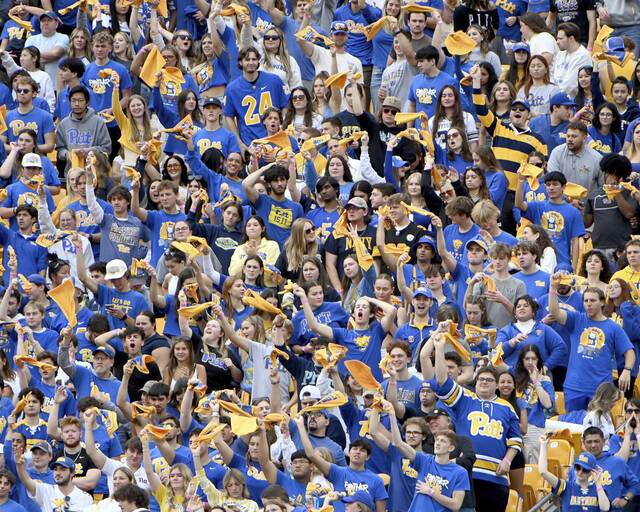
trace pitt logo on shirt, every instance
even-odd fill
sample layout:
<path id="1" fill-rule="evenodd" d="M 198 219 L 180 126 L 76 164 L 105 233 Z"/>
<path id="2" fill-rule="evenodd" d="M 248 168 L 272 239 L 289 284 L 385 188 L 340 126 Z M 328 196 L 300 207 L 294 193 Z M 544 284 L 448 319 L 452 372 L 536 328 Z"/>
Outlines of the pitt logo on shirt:
<path id="1" fill-rule="evenodd" d="M 25 129 L 31 129 L 38 133 L 38 126 L 37 122 L 29 122 L 25 123 L 24 121 L 20 120 L 15 120 L 10 123 L 10 127 L 12 131 L 13 135 L 17 137 L 20 132 Z"/>
<path id="2" fill-rule="evenodd" d="M 426 104 L 430 105 L 434 103 L 434 99 L 437 92 L 435 88 L 421 88 L 417 89 L 415 94 L 417 98 L 419 103 Z"/>
<path id="3" fill-rule="evenodd" d="M 415 469 L 410 466 L 412 460 L 404 458 L 402 460 L 402 474 L 410 478 L 416 479 L 418 477 L 418 473 Z"/>
<path id="4" fill-rule="evenodd" d="M 197 143 L 198 148 L 201 155 L 208 149 L 213 147 L 219 150 L 223 149 L 222 148 L 222 145 L 220 141 L 214 141 L 207 139 L 200 139 Z"/>
<path id="5" fill-rule="evenodd" d="M 286 229 L 290 228 L 293 222 L 293 213 L 291 209 L 278 207 L 273 205 L 269 214 L 269 223 L 275 226 Z"/>
<path id="6" fill-rule="evenodd" d="M 493 420 L 489 418 L 488 414 L 478 411 L 469 412 L 467 419 L 471 421 L 470 435 L 477 435 L 499 439 L 503 437 L 504 428 L 501 422 L 497 420 Z"/>
<path id="7" fill-rule="evenodd" d="M 584 330 L 583 331 L 580 337 L 580 345 L 578 348 L 578 353 L 582 353 L 591 358 L 596 352 L 600 352 L 606 340 L 606 337 L 604 333 L 601 329 L 595 327 L 591 327 Z"/>
<path id="8" fill-rule="evenodd" d="M 96 94 L 104 94 L 107 92 L 107 88 L 112 85 L 112 80 L 110 75 L 105 78 L 99 78 L 99 77 L 95 79 L 89 80 L 89 84 L 92 90 Z M 113 70 L 105 68 L 103 71 L 105 72 L 113 72 Z"/>
<path id="9" fill-rule="evenodd" d="M 564 220 L 563 216 L 559 213 L 554 211 L 548 211 L 543 214 L 541 221 L 542 228 L 551 236 L 559 236 L 564 228 Z"/>
<path id="10" fill-rule="evenodd" d="M 497 0 L 495 3 L 496 7 L 502 8 L 502 9 L 510 14 L 514 13 L 516 8 L 515 4 L 510 2 L 507 0 Z"/>

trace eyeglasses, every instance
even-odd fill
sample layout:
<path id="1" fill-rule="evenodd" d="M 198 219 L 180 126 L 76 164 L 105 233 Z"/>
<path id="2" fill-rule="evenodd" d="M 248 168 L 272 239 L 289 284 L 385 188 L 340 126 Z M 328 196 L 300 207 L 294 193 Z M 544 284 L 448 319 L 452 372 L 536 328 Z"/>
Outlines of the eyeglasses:
<path id="1" fill-rule="evenodd" d="M 185 40 L 192 40 L 191 36 L 188 34 L 180 34 L 176 36 L 178 39 Z"/>
<path id="2" fill-rule="evenodd" d="M 296 96 L 292 96 L 292 100 L 295 101 L 301 101 L 306 99 L 306 96 L 304 95 L 294 95 Z"/>
<path id="3" fill-rule="evenodd" d="M 267 41 L 273 41 L 280 40 L 280 37 L 276 35 L 268 35 L 263 37 L 263 39 Z"/>
<path id="4" fill-rule="evenodd" d="M 495 379 L 491 378 L 479 377 L 478 379 L 477 377 L 477 382 L 486 383 L 495 383 L 496 381 Z"/>
<path id="5" fill-rule="evenodd" d="M 528 110 L 524 107 L 513 107 L 512 106 L 511 111 L 516 112 L 525 112 Z"/>
<path id="6" fill-rule="evenodd" d="M 28 94 L 32 92 L 32 90 L 28 88 L 17 88 L 16 91 L 19 94 Z"/>
<path id="7" fill-rule="evenodd" d="M 385 114 L 394 114 L 398 112 L 397 110 L 389 108 L 383 108 L 382 111 Z"/>

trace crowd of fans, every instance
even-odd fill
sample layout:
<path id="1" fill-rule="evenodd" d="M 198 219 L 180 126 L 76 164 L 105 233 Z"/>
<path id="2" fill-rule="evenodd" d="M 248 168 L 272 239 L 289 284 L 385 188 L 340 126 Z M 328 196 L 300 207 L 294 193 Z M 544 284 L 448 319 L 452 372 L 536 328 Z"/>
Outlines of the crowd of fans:
<path id="1" fill-rule="evenodd" d="M 358 512 L 523 511 L 549 499 L 566 511 L 640 511 L 640 60 L 640 0 L 410 0 L 15 0 L 0 2 L 0 238 L 3 283 L 0 294 L 0 512 L 183 512 Z"/>

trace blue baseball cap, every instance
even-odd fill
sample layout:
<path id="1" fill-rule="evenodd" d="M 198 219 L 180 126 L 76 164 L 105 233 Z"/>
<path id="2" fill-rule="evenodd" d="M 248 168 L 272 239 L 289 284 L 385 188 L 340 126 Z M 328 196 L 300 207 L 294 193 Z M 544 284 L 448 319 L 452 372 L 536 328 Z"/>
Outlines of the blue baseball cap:
<path id="1" fill-rule="evenodd" d="M 615 52 L 624 51 L 624 41 L 622 37 L 611 37 L 607 39 L 605 44 L 607 52 Z"/>
<path id="2" fill-rule="evenodd" d="M 46 282 L 45 278 L 38 274 L 35 273 L 28 276 L 27 279 L 29 282 L 38 286 L 46 286 Z"/>
<path id="3" fill-rule="evenodd" d="M 433 299 L 433 294 L 430 289 L 429 289 L 425 287 L 418 287 L 413 293 L 413 298 L 415 298 L 419 296 L 422 296 L 429 299 Z"/>
<path id="4" fill-rule="evenodd" d="M 41 14 L 40 15 L 39 17 L 40 21 L 43 17 L 47 17 L 55 21 L 60 22 L 61 22 L 60 18 L 59 17 L 55 12 L 51 11 L 46 11 Z"/>
<path id="5" fill-rule="evenodd" d="M 373 500 L 371 496 L 368 492 L 362 491 L 357 491 L 352 495 L 344 497 L 341 501 L 344 503 L 361 503 L 366 506 L 371 510 L 375 510 L 375 505 Z"/>
<path id="6" fill-rule="evenodd" d="M 550 98 L 550 106 L 560 106 L 560 105 L 573 107 L 577 106 L 576 102 L 572 99 L 564 92 L 559 92 L 555 94 Z"/>
<path id="7" fill-rule="evenodd" d="M 524 42 L 519 42 L 514 44 L 512 48 L 512 52 L 521 51 L 525 51 L 530 54 L 530 47 L 528 43 Z"/>
<path id="8" fill-rule="evenodd" d="M 591 471 L 596 468 L 597 462 L 596 457 L 592 454 L 588 452 L 583 452 L 578 455 L 574 461 L 574 466 L 579 466 L 586 470 Z"/>
<path id="9" fill-rule="evenodd" d="M 58 457 L 55 461 L 51 463 L 51 469 L 55 468 L 57 466 L 61 466 L 65 468 L 69 469 L 73 472 L 75 472 L 75 463 L 71 458 L 67 457 Z"/>
<path id="10" fill-rule="evenodd" d="M 97 352 L 101 352 L 108 356 L 110 358 L 114 358 L 115 356 L 115 351 L 112 347 L 108 346 L 103 347 L 101 346 L 93 350 L 92 354 L 96 354 Z"/>
<path id="11" fill-rule="evenodd" d="M 347 34 L 348 32 L 348 27 L 346 23 L 342 21 L 333 21 L 331 25 L 331 32 L 332 34 L 341 33 Z"/>
<path id="12" fill-rule="evenodd" d="M 531 109 L 529 102 L 527 100 L 517 99 L 513 101 L 512 102 L 511 106 L 521 105 L 525 107 L 526 109 L 530 111 Z"/>
<path id="13" fill-rule="evenodd" d="M 400 156 L 394 155 L 392 158 L 392 166 L 395 168 L 400 168 L 409 165 L 409 163 L 402 159 Z"/>

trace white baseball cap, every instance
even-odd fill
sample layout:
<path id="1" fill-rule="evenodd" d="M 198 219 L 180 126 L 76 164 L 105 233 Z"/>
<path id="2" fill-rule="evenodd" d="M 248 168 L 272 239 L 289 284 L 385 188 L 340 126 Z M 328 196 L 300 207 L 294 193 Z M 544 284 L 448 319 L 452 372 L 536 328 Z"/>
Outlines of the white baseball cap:
<path id="1" fill-rule="evenodd" d="M 38 154 L 33 153 L 25 154 L 22 160 L 22 167 L 34 167 L 43 168 L 41 158 Z"/>
<path id="2" fill-rule="evenodd" d="M 106 272 L 105 279 L 107 280 L 118 279 L 124 276 L 128 268 L 125 262 L 119 259 L 115 259 L 108 262 L 106 266 Z"/>

